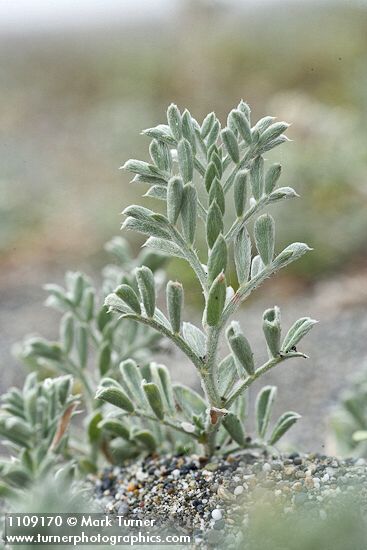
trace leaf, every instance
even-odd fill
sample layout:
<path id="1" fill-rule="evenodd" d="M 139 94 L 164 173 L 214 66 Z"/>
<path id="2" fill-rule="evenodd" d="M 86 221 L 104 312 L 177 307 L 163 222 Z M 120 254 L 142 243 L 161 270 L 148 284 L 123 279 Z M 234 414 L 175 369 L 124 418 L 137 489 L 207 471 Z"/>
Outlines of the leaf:
<path id="1" fill-rule="evenodd" d="M 181 384 L 174 384 L 173 389 L 174 397 L 177 404 L 182 411 L 184 415 L 188 420 L 192 420 L 192 415 L 200 415 L 205 413 L 207 405 L 203 398 L 199 394 L 193 390 Z"/>
<path id="2" fill-rule="evenodd" d="M 263 157 L 259 156 L 255 158 L 252 164 L 250 171 L 253 196 L 257 202 L 262 196 L 264 191 L 264 161 Z"/>
<path id="3" fill-rule="evenodd" d="M 150 406 L 155 415 L 159 420 L 163 420 L 164 416 L 164 410 L 162 398 L 158 387 L 155 383 L 142 381 L 142 387 L 144 391 Z"/>
<path id="4" fill-rule="evenodd" d="M 200 329 L 188 322 L 183 322 L 183 337 L 191 349 L 195 352 L 198 357 L 204 357 L 206 352 L 206 337 L 204 333 Z"/>
<path id="5" fill-rule="evenodd" d="M 122 383 L 130 398 L 137 403 L 144 407 L 146 403 L 145 397 L 143 392 L 141 386 L 143 379 L 140 370 L 137 365 L 135 361 L 131 359 L 128 359 L 122 362 L 121 362 L 119 367 L 122 377 Z"/>
<path id="6" fill-rule="evenodd" d="M 77 349 L 80 366 L 84 369 L 86 367 L 88 355 L 88 334 L 86 326 L 79 326 L 77 333 Z"/>
<path id="7" fill-rule="evenodd" d="M 251 265 L 251 240 L 247 229 L 244 225 L 241 230 L 237 233 L 234 244 L 234 258 L 236 270 L 237 277 L 239 285 L 242 285 L 247 282 L 249 277 Z"/>
<path id="8" fill-rule="evenodd" d="M 130 431 L 121 421 L 110 418 L 108 418 L 101 421 L 98 425 L 101 430 L 117 436 L 121 437 L 129 442 L 130 436 Z"/>
<path id="9" fill-rule="evenodd" d="M 133 311 L 139 315 L 141 314 L 141 310 L 140 303 L 138 297 L 134 291 L 132 287 L 126 284 L 122 284 L 115 291 L 116 296 L 117 296 Z"/>
<path id="10" fill-rule="evenodd" d="M 231 349 L 236 359 L 248 375 L 252 375 L 254 372 L 254 364 L 253 353 L 251 349 L 250 345 L 246 337 L 242 334 L 232 334 L 228 336 L 228 342 Z"/>
<path id="11" fill-rule="evenodd" d="M 242 448 L 245 444 L 245 433 L 242 425 L 239 419 L 236 415 L 231 412 L 229 412 L 224 418 L 222 422 L 224 427 L 230 435 L 234 441 L 238 443 Z"/>
<path id="12" fill-rule="evenodd" d="M 167 144 L 172 146 L 176 144 L 176 141 L 173 135 L 169 126 L 164 124 L 160 124 L 155 127 L 149 128 L 142 131 L 142 134 L 162 141 Z"/>
<path id="13" fill-rule="evenodd" d="M 267 344 L 269 352 L 270 357 L 278 357 L 280 350 L 281 327 L 280 320 L 280 311 L 278 307 L 274 305 L 274 308 L 269 309 L 264 312 L 263 317 L 263 330 Z"/>
<path id="14" fill-rule="evenodd" d="M 318 321 L 312 319 L 308 317 L 304 317 L 297 320 L 289 330 L 284 339 L 282 346 L 282 351 L 287 353 L 307 334 Z"/>
<path id="15" fill-rule="evenodd" d="M 237 164 L 239 161 L 240 156 L 239 155 L 239 148 L 236 137 L 233 131 L 229 128 L 224 128 L 221 133 L 222 140 L 227 150 L 229 155 L 234 163 Z"/>
<path id="16" fill-rule="evenodd" d="M 175 405 L 172 385 L 171 380 L 168 369 L 163 365 L 158 365 L 155 367 L 155 371 L 160 382 L 160 387 L 164 396 L 168 411 L 171 415 L 175 415 Z"/>
<path id="17" fill-rule="evenodd" d="M 212 183 L 215 180 L 213 179 L 219 176 L 216 167 L 213 161 L 210 161 L 207 167 L 204 177 L 204 184 L 207 191 L 209 193 Z"/>
<path id="18" fill-rule="evenodd" d="M 139 290 L 142 302 L 143 302 L 146 314 L 149 318 L 154 316 L 155 308 L 156 297 L 155 292 L 155 285 L 154 276 L 151 270 L 147 266 L 142 266 L 136 270 L 136 276 Z"/>
<path id="19" fill-rule="evenodd" d="M 177 257 L 179 258 L 186 259 L 184 254 L 179 247 L 175 243 L 162 239 L 154 237 L 150 237 L 145 243 L 144 246 L 173 257 Z"/>
<path id="20" fill-rule="evenodd" d="M 256 414 L 257 431 L 259 436 L 264 439 L 268 427 L 271 415 L 272 408 L 276 397 L 277 392 L 277 388 L 274 386 L 266 386 L 261 389 L 262 390 L 258 393 L 255 406 Z"/>
<path id="21" fill-rule="evenodd" d="M 211 285 L 215 279 L 221 272 L 225 272 L 227 265 L 227 255 L 228 257 L 226 241 L 221 233 L 217 239 L 211 251 L 210 251 L 207 269 L 208 269 L 208 284 Z"/>
<path id="22" fill-rule="evenodd" d="M 209 326 L 215 326 L 219 323 L 224 308 L 226 296 L 226 279 L 223 273 L 220 273 L 216 278 L 210 288 L 207 302 L 206 311 L 206 321 Z"/>
<path id="23" fill-rule="evenodd" d="M 196 151 L 195 131 L 194 129 L 193 120 L 190 113 L 186 108 L 182 116 L 182 134 L 185 139 L 189 142 L 193 152 L 194 154 Z"/>
<path id="24" fill-rule="evenodd" d="M 180 332 L 181 326 L 181 315 L 183 304 L 183 297 L 184 297 L 182 284 L 178 282 L 169 281 L 166 288 L 167 308 L 172 329 L 173 332 L 177 334 Z"/>
<path id="25" fill-rule="evenodd" d="M 268 127 L 261 135 L 259 142 L 260 147 L 273 141 L 278 138 L 286 131 L 289 126 L 289 124 L 285 122 L 276 122 Z"/>
<path id="26" fill-rule="evenodd" d="M 209 204 L 210 204 L 215 200 L 217 203 L 223 215 L 225 211 L 225 198 L 223 189 L 217 177 L 215 177 L 210 187 L 209 194 Z"/>
<path id="27" fill-rule="evenodd" d="M 266 174 L 265 179 L 265 193 L 268 195 L 273 192 L 277 182 L 280 177 L 281 173 L 281 165 L 279 164 L 274 164 L 269 167 L 269 168 Z"/>
<path id="28" fill-rule="evenodd" d="M 105 302 L 105 306 L 109 309 L 106 311 L 111 310 L 116 311 L 122 314 L 127 314 L 131 312 L 126 306 L 126 305 L 121 299 L 117 297 L 115 293 L 111 293 L 106 297 Z"/>
<path id="29" fill-rule="evenodd" d="M 178 162 L 180 171 L 184 184 L 192 182 L 193 178 L 194 163 L 193 159 L 193 155 L 190 143 L 187 139 L 181 139 L 178 144 L 177 150 Z"/>
<path id="30" fill-rule="evenodd" d="M 296 260 L 302 257 L 308 251 L 312 250 L 308 245 L 304 243 L 300 243 L 296 242 L 286 247 L 273 261 L 273 265 L 276 270 L 282 268 Z"/>
<path id="31" fill-rule="evenodd" d="M 60 341 L 62 346 L 64 350 L 67 354 L 71 351 L 73 345 L 74 337 L 74 319 L 71 313 L 67 313 L 61 318 L 60 329 Z"/>
<path id="32" fill-rule="evenodd" d="M 239 133 L 245 142 L 245 143 L 250 144 L 252 140 L 251 130 L 249 122 L 245 114 L 241 111 L 237 109 L 232 111 L 232 115 L 234 122 L 236 125 Z"/>
<path id="33" fill-rule="evenodd" d="M 223 233 L 224 228 L 223 221 L 222 213 L 215 199 L 210 206 L 208 212 L 206 226 L 206 233 L 207 241 L 209 248 L 212 248 L 220 233 Z"/>
<path id="34" fill-rule="evenodd" d="M 143 445 L 148 451 L 153 452 L 154 452 L 157 447 L 157 442 L 155 438 L 151 432 L 147 430 L 142 430 L 135 432 L 132 437 L 132 439 L 137 441 Z"/>
<path id="35" fill-rule="evenodd" d="M 201 126 L 201 134 L 203 138 L 206 138 L 213 126 L 216 120 L 216 117 L 214 112 L 210 112 L 205 118 Z"/>
<path id="36" fill-rule="evenodd" d="M 104 387 L 100 386 L 97 390 L 96 394 L 96 398 L 100 400 L 105 401 L 109 403 L 130 413 L 134 413 L 134 406 L 132 402 L 122 389 L 115 386 L 108 387 Z"/>
<path id="37" fill-rule="evenodd" d="M 243 170 L 237 171 L 234 181 L 234 203 L 237 217 L 241 217 L 244 213 L 247 197 L 247 186 L 248 172 Z"/>
<path id="38" fill-rule="evenodd" d="M 270 445 L 274 445 L 292 426 L 301 416 L 297 413 L 290 411 L 283 414 L 278 420 L 274 428 L 271 436 L 268 442 Z"/>
<path id="39" fill-rule="evenodd" d="M 195 239 L 196 224 L 197 218 L 197 192 L 194 186 L 190 183 L 185 183 L 183 190 L 183 194 L 181 210 L 182 226 L 183 231 L 185 238 L 190 245 L 192 245 Z"/>
<path id="40" fill-rule="evenodd" d="M 226 396 L 227 394 L 232 388 L 238 377 L 237 369 L 233 355 L 229 354 L 221 361 L 218 367 L 218 389 L 221 396 Z"/>
<path id="41" fill-rule="evenodd" d="M 149 221 L 143 221 L 129 216 L 123 223 L 121 228 L 123 229 L 135 231 L 144 234 L 162 239 L 171 240 L 171 236 L 168 230 L 164 228 L 153 220 Z"/>
<path id="42" fill-rule="evenodd" d="M 167 197 L 167 188 L 166 186 L 158 185 L 153 185 L 144 195 L 144 197 L 154 198 L 160 200 L 166 201 Z"/>
<path id="43" fill-rule="evenodd" d="M 273 218 L 268 214 L 263 214 L 262 216 L 258 217 L 255 223 L 254 230 L 254 235 L 257 249 L 264 265 L 269 265 L 273 259 L 274 253 L 274 246 L 275 226 Z"/>
<path id="44" fill-rule="evenodd" d="M 298 198 L 299 196 L 293 188 L 287 187 L 281 187 L 271 193 L 268 198 L 269 203 L 273 203 L 285 199 Z"/>
<path id="45" fill-rule="evenodd" d="M 111 350 L 110 343 L 108 342 L 103 342 L 99 350 L 98 363 L 98 367 L 100 375 L 103 376 L 107 373 L 110 368 L 111 364 Z"/>
<path id="46" fill-rule="evenodd" d="M 214 144 L 218 138 L 220 130 L 220 124 L 218 120 L 216 119 L 212 127 L 209 132 L 206 141 L 208 149 L 212 144 Z"/>
<path id="47" fill-rule="evenodd" d="M 171 153 L 169 147 L 163 141 L 154 139 L 151 143 L 149 149 L 150 155 L 154 163 L 161 171 L 166 172 L 170 172 L 172 166 L 172 162 Z"/>
<path id="48" fill-rule="evenodd" d="M 183 184 L 181 178 L 177 177 L 172 177 L 169 181 L 167 189 L 167 216 L 170 223 L 175 224 L 177 220 L 181 210 L 183 198 Z"/>
<path id="49" fill-rule="evenodd" d="M 171 104 L 167 110 L 167 118 L 170 130 L 176 141 L 180 140 L 182 133 L 181 120 L 181 116 L 180 112 L 178 108 L 175 104 Z"/>

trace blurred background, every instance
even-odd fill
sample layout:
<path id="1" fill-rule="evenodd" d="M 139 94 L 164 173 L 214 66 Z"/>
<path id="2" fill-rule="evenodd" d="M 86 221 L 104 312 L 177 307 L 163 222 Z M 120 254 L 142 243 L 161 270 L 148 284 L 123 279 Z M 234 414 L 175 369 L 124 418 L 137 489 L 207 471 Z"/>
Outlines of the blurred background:
<path id="1" fill-rule="evenodd" d="M 271 155 L 283 164 L 283 186 L 294 186 L 303 199 L 272 209 L 277 222 L 279 248 L 290 241 L 305 241 L 316 250 L 268 285 L 258 301 L 253 300 L 244 319 L 255 343 L 261 322 L 261 308 L 278 303 L 289 311 L 284 322 L 309 313 L 322 321 L 306 345 L 313 359 L 307 364 L 288 368 L 268 380 L 280 383 L 281 406 L 295 408 L 306 416 L 297 434 L 299 444 L 323 446 L 327 440 L 327 422 L 322 414 L 330 408 L 351 374 L 366 365 L 367 297 L 367 129 L 367 1 L 339 1 L 121 0 L 89 1 L 3 0 L 0 4 L 0 92 L 1 107 L 0 172 L 0 362 L 3 387 L 16 379 L 21 367 L 11 354 L 11 346 L 29 332 L 40 332 L 51 338 L 56 329 L 57 316 L 42 307 L 42 285 L 50 281 L 61 282 L 65 269 L 82 269 L 97 279 L 105 258 L 103 243 L 118 232 L 123 208 L 145 192 L 144 188 L 129 185 L 129 176 L 117 169 L 128 157 L 147 159 L 148 140 L 139 135 L 141 130 L 164 121 L 166 107 L 171 101 L 188 108 L 199 121 L 213 109 L 225 123 L 227 113 L 242 98 L 252 106 L 254 120 L 268 113 L 293 123 L 287 134 L 293 141 Z M 196 292 L 188 289 L 189 300 L 195 309 Z M 142 243 L 135 235 L 128 236 L 136 249 Z M 190 274 L 182 273 L 189 286 Z"/>

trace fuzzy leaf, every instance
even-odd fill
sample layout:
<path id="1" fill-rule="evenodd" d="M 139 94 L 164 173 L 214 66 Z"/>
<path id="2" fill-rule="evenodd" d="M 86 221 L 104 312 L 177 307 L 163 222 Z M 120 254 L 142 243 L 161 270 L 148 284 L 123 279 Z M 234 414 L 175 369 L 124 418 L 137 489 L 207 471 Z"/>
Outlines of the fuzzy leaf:
<path id="1" fill-rule="evenodd" d="M 174 333 L 179 333 L 181 326 L 181 313 L 182 311 L 184 294 L 182 285 L 178 282 L 169 281 L 167 285 L 166 291 L 167 303 L 167 308 L 172 329 Z"/>
<path id="2" fill-rule="evenodd" d="M 206 352 L 206 338 L 204 333 L 200 329 L 188 322 L 183 322 L 183 336 L 188 345 L 191 347 L 198 357 L 204 357 Z"/>
<path id="3" fill-rule="evenodd" d="M 274 428 L 271 436 L 269 440 L 269 445 L 274 445 L 292 426 L 301 416 L 297 413 L 290 411 L 283 414 L 278 420 Z"/>
<path id="4" fill-rule="evenodd" d="M 233 355 L 229 354 L 221 361 L 218 367 L 218 388 L 221 396 L 226 396 L 227 394 L 232 388 L 238 377 L 237 369 Z"/>
<path id="5" fill-rule="evenodd" d="M 251 130 L 249 122 L 246 116 L 242 111 L 238 110 L 232 110 L 232 116 L 234 121 L 237 127 L 239 133 L 245 142 L 245 143 L 250 144 L 252 140 Z"/>
<path id="6" fill-rule="evenodd" d="M 100 400 L 105 401 L 109 403 L 130 413 L 134 413 L 134 406 L 132 402 L 122 389 L 115 386 L 109 387 L 98 387 L 96 394 L 96 398 Z"/>
<path id="7" fill-rule="evenodd" d="M 238 232 L 236 236 L 234 246 L 234 259 L 236 268 L 236 272 L 239 285 L 245 284 L 248 280 L 251 266 L 251 240 L 248 232 L 245 226 Z"/>
<path id="8" fill-rule="evenodd" d="M 175 104 L 171 104 L 167 110 L 167 118 L 170 130 L 175 140 L 179 141 L 181 137 L 182 133 L 182 126 L 181 115 L 179 110 Z"/>
<path id="9" fill-rule="evenodd" d="M 66 313 L 62 318 L 60 325 L 60 341 L 65 352 L 68 353 L 71 351 L 73 345 L 74 337 L 74 319 L 71 313 Z"/>
<path id="10" fill-rule="evenodd" d="M 210 288 L 208 298 L 206 309 L 206 321 L 209 326 L 216 326 L 219 322 L 221 317 L 225 302 L 226 296 L 226 280 L 224 274 L 220 273 L 216 278 Z"/>
<path id="11" fill-rule="evenodd" d="M 108 418 L 101 421 L 98 425 L 100 429 L 116 436 L 121 437 L 129 442 L 130 436 L 130 432 L 128 428 L 120 421 L 116 419 Z"/>
<path id="12" fill-rule="evenodd" d="M 110 343 L 108 342 L 104 342 L 101 346 L 99 350 L 98 359 L 98 367 L 100 375 L 103 376 L 107 373 L 111 365 L 111 350 Z"/>
<path id="13" fill-rule="evenodd" d="M 265 214 L 256 219 L 254 230 L 254 235 L 257 249 L 262 260 L 265 265 L 269 265 L 272 261 L 274 254 L 274 234 L 275 236 L 274 222 L 273 218 L 269 214 Z"/>
<path id="14" fill-rule="evenodd" d="M 262 134 L 259 141 L 259 145 L 261 146 L 272 142 L 279 137 L 286 131 L 289 126 L 289 124 L 284 122 L 276 122 L 268 127 Z"/>
<path id="15" fill-rule="evenodd" d="M 254 363 L 253 353 L 250 345 L 247 339 L 241 331 L 238 323 L 232 322 L 230 326 L 227 330 L 226 334 L 229 346 L 233 353 L 235 358 L 238 363 L 245 371 L 249 375 L 253 375 L 255 366 Z"/>
<path id="16" fill-rule="evenodd" d="M 172 165 L 172 160 L 170 150 L 168 146 L 162 141 L 154 139 L 151 143 L 149 148 L 149 152 L 152 159 L 154 163 L 161 171 L 166 172 L 170 172 Z"/>
<path id="17" fill-rule="evenodd" d="M 136 276 L 140 294 L 142 302 L 143 302 L 146 314 L 149 318 L 154 316 L 155 308 L 156 297 L 155 292 L 155 285 L 154 276 L 151 270 L 147 266 L 142 266 L 136 270 Z"/>
<path id="18" fill-rule="evenodd" d="M 149 128 L 142 131 L 142 134 L 152 138 L 160 140 L 167 144 L 172 146 L 176 144 L 176 141 L 173 135 L 169 126 L 164 124 L 160 124 L 155 127 Z"/>
<path id="19" fill-rule="evenodd" d="M 273 261 L 273 265 L 275 269 L 279 269 L 284 267 L 290 263 L 302 257 L 304 254 L 312 249 L 308 247 L 308 245 L 304 243 L 300 243 L 296 242 L 286 247 Z"/>
<path id="20" fill-rule="evenodd" d="M 207 241 L 209 248 L 212 248 L 220 233 L 223 233 L 224 228 L 222 214 L 220 209 L 215 199 L 210 206 L 208 212 L 206 226 L 206 231 Z"/>
<path id="21" fill-rule="evenodd" d="M 168 240 L 160 239 L 155 237 L 151 237 L 145 242 L 144 246 L 152 249 L 158 252 L 163 253 L 169 256 L 185 259 L 185 256 L 179 247 L 175 243 L 167 241 Z"/>
<path id="22" fill-rule="evenodd" d="M 247 182 L 248 172 L 243 170 L 237 172 L 234 181 L 234 201 L 237 217 L 241 217 L 244 213 L 247 197 Z"/>
<path id="23" fill-rule="evenodd" d="M 195 239 L 196 224 L 197 210 L 197 193 L 195 187 L 190 183 L 185 183 L 183 190 L 183 195 L 181 211 L 182 225 L 183 232 L 186 239 L 191 246 Z"/>
<path id="24" fill-rule="evenodd" d="M 204 184 L 207 191 L 209 193 L 211 185 L 214 180 L 214 178 L 219 177 L 219 175 L 217 171 L 217 169 L 213 161 L 212 161 L 208 164 L 204 177 Z"/>
<path id="25" fill-rule="evenodd" d="M 137 441 L 143 445 L 148 451 L 153 452 L 156 450 L 157 446 L 157 442 L 153 434 L 148 430 L 139 430 L 132 435 L 132 439 Z"/>
<path id="26" fill-rule="evenodd" d="M 141 387 L 142 381 L 143 379 L 140 371 L 135 361 L 131 359 L 128 359 L 122 362 L 121 362 L 119 367 L 122 377 L 122 384 L 132 400 L 133 401 L 138 403 L 144 407 L 146 403 L 144 394 Z"/>
<path id="27" fill-rule="evenodd" d="M 177 149 L 178 160 L 180 172 L 184 183 L 192 182 L 193 178 L 193 171 L 194 167 L 192 150 L 190 144 L 187 139 L 183 139 L 179 141 Z"/>
<path id="28" fill-rule="evenodd" d="M 167 216 L 170 223 L 175 224 L 177 220 L 181 210 L 183 197 L 183 184 L 181 178 L 177 177 L 174 177 L 169 180 L 167 190 Z"/>
<path id="29" fill-rule="evenodd" d="M 141 310 L 140 303 L 138 297 L 134 291 L 129 285 L 123 284 L 118 287 L 115 291 L 116 296 L 117 296 L 132 310 L 139 315 L 141 314 Z"/>
<path id="30" fill-rule="evenodd" d="M 158 387 L 155 383 L 142 381 L 142 387 L 144 391 L 150 406 L 152 410 L 156 416 L 159 420 L 163 420 L 164 416 L 164 410 L 162 398 Z"/>
<path id="31" fill-rule="evenodd" d="M 242 425 L 238 417 L 230 411 L 223 420 L 223 425 L 224 427 L 235 442 L 237 442 L 242 448 L 245 444 L 245 433 Z"/>
<path id="32" fill-rule="evenodd" d="M 207 265 L 208 273 L 208 284 L 211 285 L 215 279 L 221 272 L 225 272 L 227 265 L 227 246 L 224 237 L 220 234 L 215 242 L 213 247 L 210 252 L 209 256 L 208 267 Z"/>
<path id="33" fill-rule="evenodd" d="M 250 171 L 251 177 L 251 181 L 253 196 L 257 202 L 262 196 L 264 191 L 264 160 L 262 156 L 257 156 L 253 162 Z"/>
<path id="34" fill-rule="evenodd" d="M 223 189 L 217 177 L 215 177 L 211 185 L 209 192 L 209 204 L 210 204 L 215 200 L 217 203 L 223 215 L 225 211 L 225 198 Z"/>
<path id="35" fill-rule="evenodd" d="M 205 118 L 201 126 L 201 134 L 204 139 L 206 138 L 213 126 L 216 120 L 216 117 L 214 112 L 210 112 Z"/>
<path id="36" fill-rule="evenodd" d="M 199 415 L 205 413 L 207 407 L 206 403 L 203 399 L 198 393 L 191 389 L 181 384 L 174 384 L 173 389 L 175 400 L 179 408 L 188 420 L 192 420 L 192 415 Z"/>
<path id="37" fill-rule="evenodd" d="M 284 339 L 282 346 L 282 351 L 286 353 L 290 351 L 312 328 L 318 322 L 308 317 L 304 317 L 296 321 L 290 329 Z"/>
<path id="38" fill-rule="evenodd" d="M 259 436 L 264 439 L 269 423 L 272 409 L 274 401 L 276 397 L 277 389 L 275 386 L 266 386 L 261 389 L 262 390 L 258 393 L 255 406 L 256 414 L 257 431 Z"/>
<path id="39" fill-rule="evenodd" d="M 288 199 L 295 198 L 299 197 L 295 190 L 289 187 L 283 187 L 277 189 L 270 194 L 268 198 L 269 203 L 277 202 L 284 199 Z"/>
<path id="40" fill-rule="evenodd" d="M 280 311 L 278 307 L 274 305 L 274 308 L 269 309 L 264 312 L 263 317 L 263 330 L 267 344 L 270 357 L 278 357 L 280 350 L 281 327 L 280 320 Z"/>
<path id="41" fill-rule="evenodd" d="M 222 140 L 227 150 L 229 155 L 234 163 L 237 164 L 239 161 L 240 156 L 239 155 L 239 148 L 236 137 L 233 131 L 229 128 L 224 128 L 221 133 Z"/>
<path id="42" fill-rule="evenodd" d="M 279 180 L 281 173 L 281 165 L 279 164 L 272 164 L 267 171 L 265 178 L 265 193 L 268 195 L 273 192 L 277 182 Z"/>

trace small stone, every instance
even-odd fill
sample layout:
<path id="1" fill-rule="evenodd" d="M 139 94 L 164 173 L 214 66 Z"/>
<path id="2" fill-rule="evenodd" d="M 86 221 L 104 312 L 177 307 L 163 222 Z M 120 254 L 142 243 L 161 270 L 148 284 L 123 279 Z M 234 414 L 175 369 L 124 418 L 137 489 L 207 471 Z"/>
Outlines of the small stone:
<path id="1" fill-rule="evenodd" d="M 124 516 L 128 513 L 129 509 L 129 505 L 125 502 L 121 504 L 120 504 L 118 508 L 117 513 L 119 515 Z"/>
<path id="2" fill-rule="evenodd" d="M 215 520 L 213 521 L 218 521 L 222 519 L 222 514 L 221 510 L 218 509 L 214 509 L 211 513 L 211 517 Z"/>
<path id="3" fill-rule="evenodd" d="M 270 472 L 272 468 L 270 464 L 268 463 L 264 463 L 263 467 L 262 468 L 263 472 Z"/>
<path id="4" fill-rule="evenodd" d="M 303 486 L 301 482 L 295 482 L 292 486 L 293 490 L 299 492 L 301 491 Z"/>
<path id="5" fill-rule="evenodd" d="M 214 462 L 206 464 L 205 469 L 211 472 L 213 472 L 217 470 L 219 466 L 217 463 L 212 463 Z"/>
<path id="6" fill-rule="evenodd" d="M 325 482 L 329 481 L 330 477 L 329 474 L 326 473 L 321 479 L 324 483 Z"/>
<path id="7" fill-rule="evenodd" d="M 289 477 L 295 474 L 296 468 L 293 466 L 288 466 L 284 468 L 284 474 Z"/>
<path id="8" fill-rule="evenodd" d="M 237 486 L 234 490 L 234 495 L 237 496 L 241 495 L 244 491 L 244 490 L 243 486 Z"/>
<path id="9" fill-rule="evenodd" d="M 175 469 L 172 471 L 172 475 L 174 478 L 178 478 L 180 476 L 180 472 L 181 473 L 179 469 Z"/>

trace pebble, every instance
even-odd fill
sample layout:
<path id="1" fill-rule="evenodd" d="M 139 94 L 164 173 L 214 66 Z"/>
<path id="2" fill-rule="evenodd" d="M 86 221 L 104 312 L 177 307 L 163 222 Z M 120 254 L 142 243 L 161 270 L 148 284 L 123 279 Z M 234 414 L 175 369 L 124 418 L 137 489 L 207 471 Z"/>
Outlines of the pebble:
<path id="1" fill-rule="evenodd" d="M 244 487 L 242 486 L 237 486 L 234 490 L 234 495 L 237 496 L 241 495 L 244 491 Z"/>
<path id="2" fill-rule="evenodd" d="M 214 520 L 214 521 L 218 521 L 222 519 L 222 514 L 221 510 L 217 509 L 216 509 L 212 511 L 211 515 Z"/>

